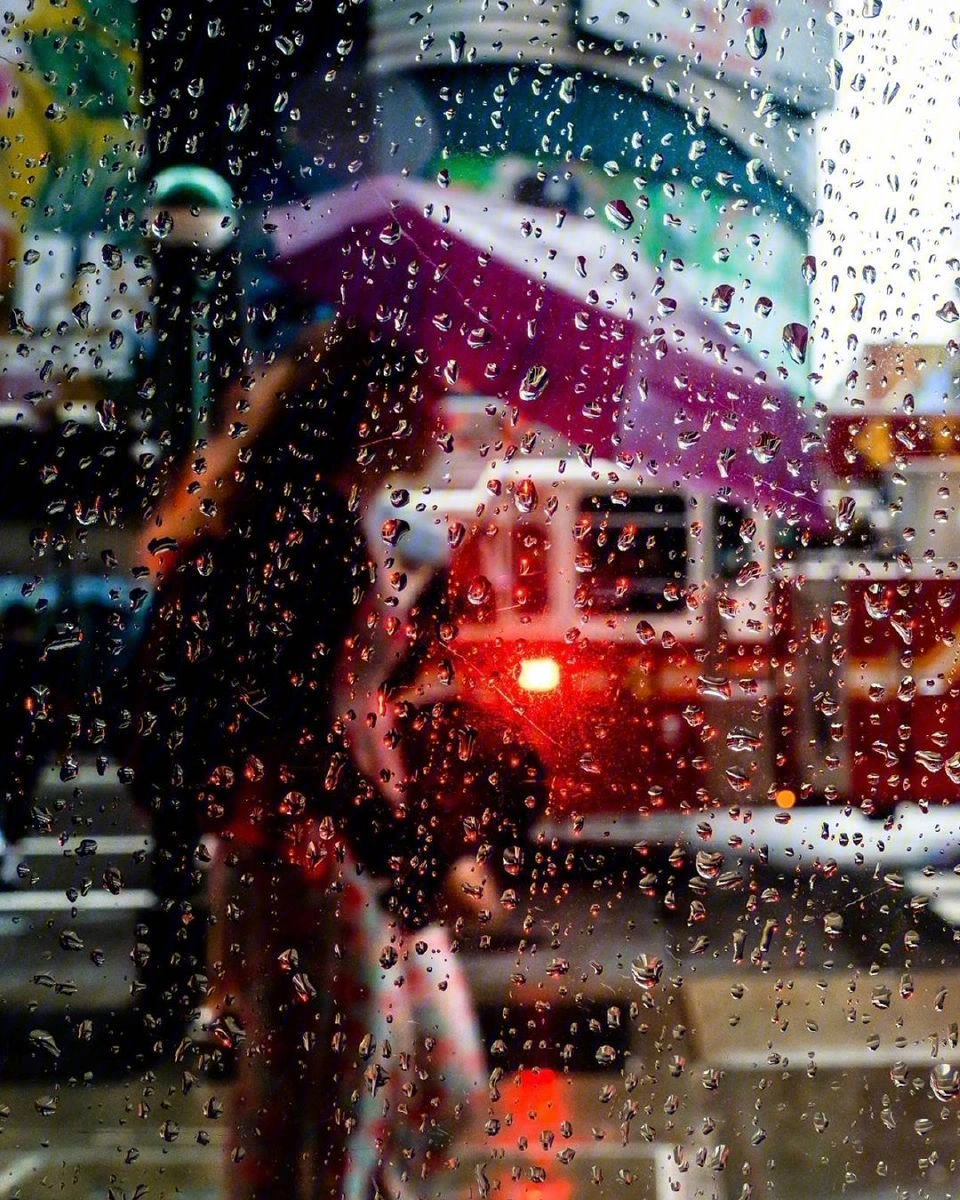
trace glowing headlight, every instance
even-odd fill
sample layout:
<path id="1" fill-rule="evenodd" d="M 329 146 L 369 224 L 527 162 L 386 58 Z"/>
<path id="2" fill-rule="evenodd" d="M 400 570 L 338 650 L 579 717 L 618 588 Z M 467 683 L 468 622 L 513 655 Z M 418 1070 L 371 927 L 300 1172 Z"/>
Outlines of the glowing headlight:
<path id="1" fill-rule="evenodd" d="M 519 686 L 527 691 L 543 693 L 553 690 L 558 686 L 560 677 L 559 665 L 553 658 L 541 658 L 525 659 L 521 661 L 518 679 Z"/>

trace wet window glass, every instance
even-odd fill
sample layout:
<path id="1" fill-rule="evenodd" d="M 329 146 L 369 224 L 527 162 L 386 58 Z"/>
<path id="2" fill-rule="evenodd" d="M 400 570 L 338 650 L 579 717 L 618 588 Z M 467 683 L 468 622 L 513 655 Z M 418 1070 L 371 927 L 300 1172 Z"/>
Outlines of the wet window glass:
<path id="1" fill-rule="evenodd" d="M 960 254 L 955 246 L 958 12 L 929 0 L 289 0 L 6 0 L 0 22 L 0 1200 L 46 1195 L 217 1200 L 569 1200 L 580 1195 L 645 1200 L 940 1200 L 958 1193 L 960 830 Z"/>

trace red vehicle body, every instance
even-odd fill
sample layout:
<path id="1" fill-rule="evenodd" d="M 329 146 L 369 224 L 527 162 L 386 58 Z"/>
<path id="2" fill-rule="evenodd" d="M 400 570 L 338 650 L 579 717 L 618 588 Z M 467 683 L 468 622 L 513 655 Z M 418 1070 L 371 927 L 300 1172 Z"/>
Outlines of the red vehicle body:
<path id="1" fill-rule="evenodd" d="M 886 814 L 899 803 L 944 804 L 960 798 L 960 611 L 956 563 L 916 565 L 866 549 L 791 549 L 771 514 L 696 488 L 662 488 L 633 464 L 505 453 L 468 485 L 432 484 L 420 518 L 445 527 L 453 550 L 449 589 L 453 634 L 432 648 L 409 697 L 420 704 L 453 693 L 468 703 L 473 720 L 507 722 L 538 751 L 552 781 L 549 823 L 557 832 L 623 840 L 674 828 L 678 818 L 735 806 L 852 805 L 868 813 Z"/>

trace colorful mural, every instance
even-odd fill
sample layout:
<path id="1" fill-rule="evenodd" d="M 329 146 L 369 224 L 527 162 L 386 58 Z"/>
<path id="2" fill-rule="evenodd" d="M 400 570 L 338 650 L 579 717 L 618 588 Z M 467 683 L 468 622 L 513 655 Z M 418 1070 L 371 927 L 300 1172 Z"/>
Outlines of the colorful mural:
<path id="1" fill-rule="evenodd" d="M 4 420 L 26 413 L 33 422 L 44 419 L 40 411 L 67 395 L 100 394 L 99 385 L 90 393 L 90 381 L 131 379 L 139 326 L 145 326 L 146 289 L 138 280 L 146 275 L 140 229 L 146 154 L 139 112 L 140 88 L 134 5 L 130 0 L 17 0 L 0 27 L 0 95 L 6 119 L 0 131 L 0 264 L 0 320 L 9 337 L 1 345 Z"/>
<path id="2" fill-rule="evenodd" d="M 128 0 L 39 0 L 29 3 L 19 0 L 0 31 L 6 51 L 0 56 L 0 95 L 6 114 L 4 135 L 0 141 L 0 209 L 17 232 L 44 231 L 78 235 L 132 220 L 124 211 L 136 195 L 137 168 L 144 156 L 136 113 L 139 91 L 134 4 Z"/>

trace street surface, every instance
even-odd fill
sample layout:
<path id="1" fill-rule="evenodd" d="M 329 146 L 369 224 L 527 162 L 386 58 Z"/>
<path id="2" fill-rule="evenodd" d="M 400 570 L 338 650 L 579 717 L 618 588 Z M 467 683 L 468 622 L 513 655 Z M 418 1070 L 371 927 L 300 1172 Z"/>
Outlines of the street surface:
<path id="1" fill-rule="evenodd" d="M 560 1200 L 570 1197 L 770 1197 L 853 1196 L 878 1200 L 954 1195 L 960 1088 L 960 983 L 953 845 L 947 836 L 925 864 L 886 864 L 868 844 L 860 863 L 820 854 L 793 868 L 773 854 L 764 866 L 741 848 L 709 851 L 677 872 L 663 858 L 615 848 L 581 849 L 572 868 L 561 854 L 530 895 L 521 896 L 510 936 L 464 928 L 460 945 L 491 1051 L 488 1107 L 478 1125 L 462 1129 L 435 1190 L 442 1195 Z M 46 777 L 41 797 L 55 816 L 51 835 L 20 847 L 29 870 L 22 889 L 0 895 L 3 1061 L 0 1071 L 0 1200 L 49 1196 L 217 1200 L 233 1148 L 224 1110 L 232 1083 L 211 1065 L 208 1045 L 186 1039 L 177 1057 L 155 1062 L 136 1041 L 130 1011 L 143 912 L 150 904 L 147 831 L 116 783 L 84 767 L 76 781 Z"/>

